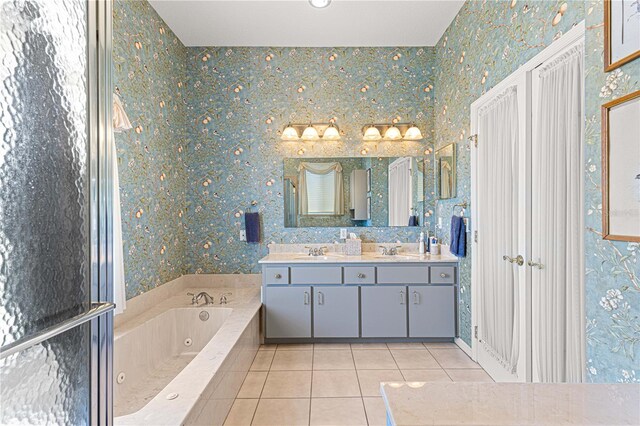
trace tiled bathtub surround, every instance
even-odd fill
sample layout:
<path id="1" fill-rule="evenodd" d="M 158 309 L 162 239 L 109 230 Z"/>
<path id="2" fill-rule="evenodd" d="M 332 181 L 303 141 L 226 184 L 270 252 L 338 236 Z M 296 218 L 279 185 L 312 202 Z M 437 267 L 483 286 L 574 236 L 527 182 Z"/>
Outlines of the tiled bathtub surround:
<path id="1" fill-rule="evenodd" d="M 115 330 L 115 344 L 114 367 L 117 376 L 121 371 L 127 375 L 125 380 L 120 386 L 114 376 L 116 415 L 115 424 L 128 425 L 151 424 L 220 424 L 226 416 L 259 347 L 259 316 L 260 306 L 259 289 L 254 287 L 237 288 L 231 287 L 189 287 L 174 283 L 160 288 L 178 288 L 192 292 L 207 291 L 215 296 L 218 292 L 231 293 L 228 305 L 202 306 L 192 306 L 190 297 L 180 293 L 165 299 L 142 313 L 121 323 Z M 202 326 L 199 316 L 203 311 L 209 314 L 208 325 Z M 166 397 L 174 392 L 178 396 L 172 399 Z"/>

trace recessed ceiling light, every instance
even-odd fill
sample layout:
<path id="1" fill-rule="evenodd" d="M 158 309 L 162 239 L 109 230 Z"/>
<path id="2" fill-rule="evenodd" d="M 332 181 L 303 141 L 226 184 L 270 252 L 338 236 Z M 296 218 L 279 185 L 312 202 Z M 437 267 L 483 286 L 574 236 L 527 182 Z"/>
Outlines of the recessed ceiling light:
<path id="1" fill-rule="evenodd" d="M 313 7 L 318 8 L 324 8 L 328 6 L 331 2 L 331 0 L 309 0 L 309 2 Z"/>

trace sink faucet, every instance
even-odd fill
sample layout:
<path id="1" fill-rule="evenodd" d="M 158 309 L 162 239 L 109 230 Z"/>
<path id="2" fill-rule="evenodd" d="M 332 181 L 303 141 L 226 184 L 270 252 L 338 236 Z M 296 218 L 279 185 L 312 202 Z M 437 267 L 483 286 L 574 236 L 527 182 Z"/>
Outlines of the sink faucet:
<path id="1" fill-rule="evenodd" d="M 309 256 L 324 256 L 327 249 L 327 247 L 325 246 L 318 248 L 313 248 L 306 246 L 308 247 L 304 247 L 309 250 Z"/>
<path id="2" fill-rule="evenodd" d="M 192 305 L 197 305 L 200 299 L 204 297 L 205 303 L 206 305 L 210 305 L 215 303 L 213 297 L 206 292 L 201 292 L 196 295 L 193 293 L 188 293 L 186 294 L 192 296 L 192 300 L 191 301 Z"/>
<path id="3" fill-rule="evenodd" d="M 379 246 L 382 250 L 382 255 L 384 255 L 393 256 L 398 254 L 398 249 L 402 248 L 402 246 L 388 247 L 390 248 L 388 248 L 384 246 Z"/>
<path id="4" fill-rule="evenodd" d="M 231 293 L 222 293 L 220 297 L 220 304 L 227 304 L 227 296 L 231 296 Z"/>

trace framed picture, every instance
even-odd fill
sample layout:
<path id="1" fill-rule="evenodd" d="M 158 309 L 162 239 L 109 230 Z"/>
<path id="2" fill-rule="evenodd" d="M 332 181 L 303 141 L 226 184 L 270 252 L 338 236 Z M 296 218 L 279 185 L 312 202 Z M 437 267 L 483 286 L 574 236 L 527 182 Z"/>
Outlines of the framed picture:
<path id="1" fill-rule="evenodd" d="M 605 55 L 604 60 L 605 72 L 608 72 L 636 59 L 640 56 L 640 3 L 636 0 L 605 0 L 605 18 L 604 22 L 605 42 Z"/>
<path id="2" fill-rule="evenodd" d="M 603 227 L 603 238 L 610 240 L 640 242 L 640 123 L 638 119 L 640 115 L 640 90 L 602 105 L 602 187 L 603 205 L 602 209 Z"/>
<path id="3" fill-rule="evenodd" d="M 366 179 L 367 189 L 367 193 L 371 192 L 371 168 L 367 168 L 366 171 Z"/>

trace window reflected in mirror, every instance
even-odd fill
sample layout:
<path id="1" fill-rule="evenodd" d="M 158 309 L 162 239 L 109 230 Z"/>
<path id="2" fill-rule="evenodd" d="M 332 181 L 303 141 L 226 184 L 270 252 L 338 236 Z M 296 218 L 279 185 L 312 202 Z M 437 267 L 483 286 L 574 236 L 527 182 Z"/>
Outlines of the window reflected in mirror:
<path id="1" fill-rule="evenodd" d="M 401 226 L 424 226 L 426 176 L 425 169 L 425 159 L 421 157 L 353 157 L 349 158 L 288 158 L 284 160 L 283 186 L 284 214 L 284 227 L 348 227 L 357 226 L 372 227 Z"/>
<path id="2" fill-rule="evenodd" d="M 440 199 L 446 199 L 455 198 L 457 194 L 456 181 L 456 144 L 449 144 L 436 151 L 436 158 L 438 195 Z"/>

